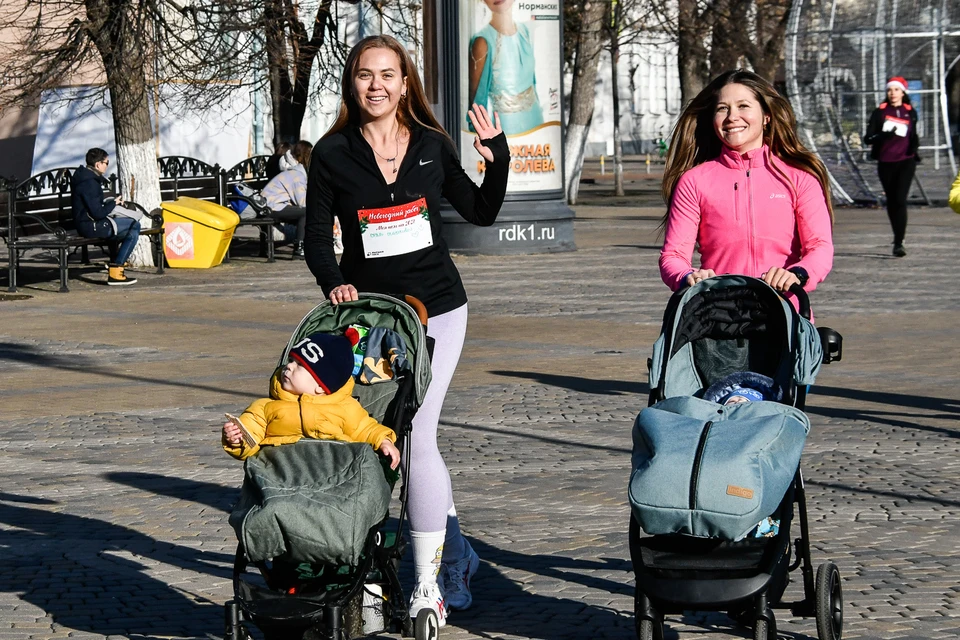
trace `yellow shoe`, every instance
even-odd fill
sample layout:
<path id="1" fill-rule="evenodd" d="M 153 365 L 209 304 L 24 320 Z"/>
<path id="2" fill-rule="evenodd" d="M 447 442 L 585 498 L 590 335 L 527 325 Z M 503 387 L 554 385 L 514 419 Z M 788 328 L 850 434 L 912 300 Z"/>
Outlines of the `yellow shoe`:
<path id="1" fill-rule="evenodd" d="M 129 278 L 124 275 L 124 267 L 122 266 L 110 265 L 108 271 L 108 277 L 107 284 L 113 286 L 121 286 L 134 284 L 138 281 L 134 278 Z"/>

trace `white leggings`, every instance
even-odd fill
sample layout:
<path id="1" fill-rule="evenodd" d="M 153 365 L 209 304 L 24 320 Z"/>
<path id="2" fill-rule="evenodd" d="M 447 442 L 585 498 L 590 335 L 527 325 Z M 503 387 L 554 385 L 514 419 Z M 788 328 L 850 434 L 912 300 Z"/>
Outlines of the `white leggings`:
<path id="1" fill-rule="evenodd" d="M 409 444 L 412 468 L 409 473 L 408 500 L 409 524 L 412 531 L 433 532 L 447 529 L 448 514 L 453 506 L 452 486 L 448 470 L 438 449 L 437 440 L 438 425 L 445 396 L 461 354 L 466 330 L 468 310 L 466 304 L 454 310 L 429 318 L 427 334 L 436 341 L 431 365 L 432 380 L 423 403 L 413 420 L 413 427 Z"/>

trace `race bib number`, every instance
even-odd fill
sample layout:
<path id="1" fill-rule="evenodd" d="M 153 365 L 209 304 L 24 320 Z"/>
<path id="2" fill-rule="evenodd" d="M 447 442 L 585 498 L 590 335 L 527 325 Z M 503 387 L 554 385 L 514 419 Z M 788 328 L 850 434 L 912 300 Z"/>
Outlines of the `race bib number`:
<path id="1" fill-rule="evenodd" d="M 891 116 L 886 116 L 882 129 L 885 133 L 891 131 L 898 137 L 906 137 L 908 133 L 909 120 L 902 119 Z"/>
<path id="2" fill-rule="evenodd" d="M 358 216 L 365 258 L 379 258 L 407 254 L 432 246 L 433 242 L 430 224 L 430 216 L 425 198 L 421 198 L 413 202 L 385 208 L 358 210 Z"/>

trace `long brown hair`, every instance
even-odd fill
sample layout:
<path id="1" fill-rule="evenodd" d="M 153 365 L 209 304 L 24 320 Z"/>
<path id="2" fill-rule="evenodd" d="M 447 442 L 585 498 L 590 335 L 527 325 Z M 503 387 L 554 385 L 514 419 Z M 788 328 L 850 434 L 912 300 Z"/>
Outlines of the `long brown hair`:
<path id="1" fill-rule="evenodd" d="M 309 170 L 310 161 L 313 144 L 305 140 L 301 140 L 292 146 L 291 152 L 292 156 L 303 166 L 305 170 Z"/>
<path id="2" fill-rule="evenodd" d="M 352 88 L 362 54 L 369 49 L 381 48 L 393 51 L 399 59 L 401 76 L 406 79 L 407 95 L 400 100 L 397 111 L 397 117 L 400 125 L 408 130 L 415 124 L 442 134 L 449 139 L 449 135 L 445 131 L 432 112 L 414 63 L 400 42 L 388 35 L 377 35 L 364 38 L 351 49 L 346 60 L 341 80 L 341 103 L 339 112 L 333 124 L 323 137 L 328 137 L 350 126 L 360 126 L 360 108 Z"/>
<path id="3" fill-rule="evenodd" d="M 833 213 L 828 175 L 825 167 L 818 157 L 803 146 L 796 133 L 796 119 L 790 103 L 764 78 L 746 70 L 739 69 L 721 74 L 713 80 L 685 107 L 674 128 L 665 166 L 661 194 L 669 207 L 676 187 L 683 173 L 695 166 L 721 156 L 723 146 L 714 129 L 714 118 L 720 90 L 728 84 L 742 84 L 753 92 L 763 111 L 770 119 L 769 126 L 764 130 L 763 141 L 774 156 L 789 165 L 814 175 L 821 183 L 832 223 Z M 789 179 L 775 163 L 770 164 L 790 183 Z M 665 227 L 669 214 L 669 209 L 662 222 Z"/>

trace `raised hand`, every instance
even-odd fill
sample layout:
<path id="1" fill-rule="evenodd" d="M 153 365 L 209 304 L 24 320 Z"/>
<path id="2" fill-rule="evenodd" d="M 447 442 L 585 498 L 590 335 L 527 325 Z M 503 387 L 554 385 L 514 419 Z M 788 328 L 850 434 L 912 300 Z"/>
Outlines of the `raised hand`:
<path id="1" fill-rule="evenodd" d="M 492 163 L 494 159 L 492 151 L 483 145 L 481 141 L 493 138 L 502 133 L 499 115 L 495 112 L 492 120 L 485 107 L 480 105 L 474 104 L 468 112 L 468 116 L 476 134 L 474 143 L 474 147 L 487 163 Z"/>

